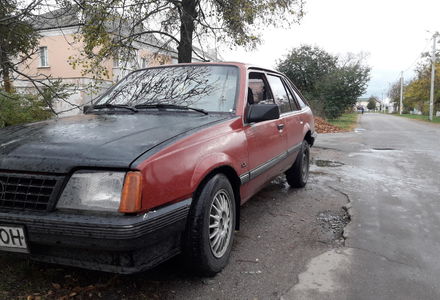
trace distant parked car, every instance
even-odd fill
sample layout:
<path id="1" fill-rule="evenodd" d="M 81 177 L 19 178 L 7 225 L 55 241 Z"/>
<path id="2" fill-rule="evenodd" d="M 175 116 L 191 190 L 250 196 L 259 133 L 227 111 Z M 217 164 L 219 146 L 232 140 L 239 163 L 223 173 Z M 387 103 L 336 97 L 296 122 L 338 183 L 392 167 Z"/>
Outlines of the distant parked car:
<path id="1" fill-rule="evenodd" d="M 239 228 L 240 206 L 283 171 L 290 186 L 301 187 L 306 185 L 309 173 L 309 150 L 316 137 L 312 112 L 301 94 L 287 78 L 278 72 L 238 63 L 183 64 L 143 69 L 130 74 L 103 95 L 81 115 L 0 129 L 0 250 L 19 253 L 40 261 L 120 273 L 132 273 L 148 269 L 182 252 L 200 274 L 213 275 L 224 268 L 230 255 L 235 229 Z"/>

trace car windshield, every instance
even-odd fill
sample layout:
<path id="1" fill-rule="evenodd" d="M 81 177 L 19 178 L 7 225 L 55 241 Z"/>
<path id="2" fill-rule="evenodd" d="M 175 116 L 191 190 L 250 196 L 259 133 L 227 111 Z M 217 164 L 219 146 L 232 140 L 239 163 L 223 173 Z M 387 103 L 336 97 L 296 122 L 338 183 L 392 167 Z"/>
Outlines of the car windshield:
<path id="1" fill-rule="evenodd" d="M 175 66 L 147 69 L 133 72 L 126 77 L 108 92 L 99 98 L 95 105 L 126 105 L 130 106 L 166 104 L 185 106 L 216 112 L 232 112 L 234 109 L 238 78 L 238 68 L 231 66 L 195 65 L 188 66 Z"/>

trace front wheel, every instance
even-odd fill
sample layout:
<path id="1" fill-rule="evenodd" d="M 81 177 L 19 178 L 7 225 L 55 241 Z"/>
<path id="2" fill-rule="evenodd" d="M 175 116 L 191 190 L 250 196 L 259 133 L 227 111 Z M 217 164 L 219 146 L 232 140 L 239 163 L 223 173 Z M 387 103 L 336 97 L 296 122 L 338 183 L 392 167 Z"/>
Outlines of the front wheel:
<path id="1" fill-rule="evenodd" d="M 185 240 L 185 246 L 184 253 L 191 268 L 201 275 L 212 276 L 219 272 L 227 265 L 232 247 L 234 235 L 235 221 L 236 214 L 234 193 L 231 184 L 225 175 L 221 174 L 217 174 L 206 183 L 199 194 L 196 198 L 190 213 Z"/>
<path id="2" fill-rule="evenodd" d="M 310 146 L 307 141 L 302 141 L 301 149 L 293 165 L 290 169 L 285 172 L 287 181 L 290 186 L 295 187 L 304 187 L 307 183 L 309 175 L 310 155 Z"/>

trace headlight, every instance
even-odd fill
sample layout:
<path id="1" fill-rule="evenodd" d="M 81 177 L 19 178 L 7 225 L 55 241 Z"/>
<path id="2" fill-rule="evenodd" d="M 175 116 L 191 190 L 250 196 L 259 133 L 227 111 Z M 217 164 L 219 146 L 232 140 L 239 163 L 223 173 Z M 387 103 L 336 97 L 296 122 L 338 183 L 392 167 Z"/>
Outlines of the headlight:
<path id="1" fill-rule="evenodd" d="M 73 174 L 66 186 L 57 204 L 57 208 L 62 209 L 73 209 L 117 212 L 120 205 L 122 190 L 124 183 L 125 172 L 91 172 L 81 171 Z"/>

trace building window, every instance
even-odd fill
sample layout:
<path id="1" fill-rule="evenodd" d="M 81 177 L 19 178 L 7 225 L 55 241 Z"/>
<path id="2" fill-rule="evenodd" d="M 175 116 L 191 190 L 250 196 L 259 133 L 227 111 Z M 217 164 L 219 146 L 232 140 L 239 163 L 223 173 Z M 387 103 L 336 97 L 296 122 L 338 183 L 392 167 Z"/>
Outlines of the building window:
<path id="1" fill-rule="evenodd" d="M 47 47 L 45 46 L 39 48 L 40 60 L 40 67 L 48 67 L 48 54 Z"/>
<path id="2" fill-rule="evenodd" d="M 116 55 L 113 59 L 113 68 L 118 68 L 119 66 L 119 59 Z"/>
<path id="3" fill-rule="evenodd" d="M 141 68 L 146 68 L 148 65 L 147 58 L 143 57 L 142 59 L 141 57 Z"/>

